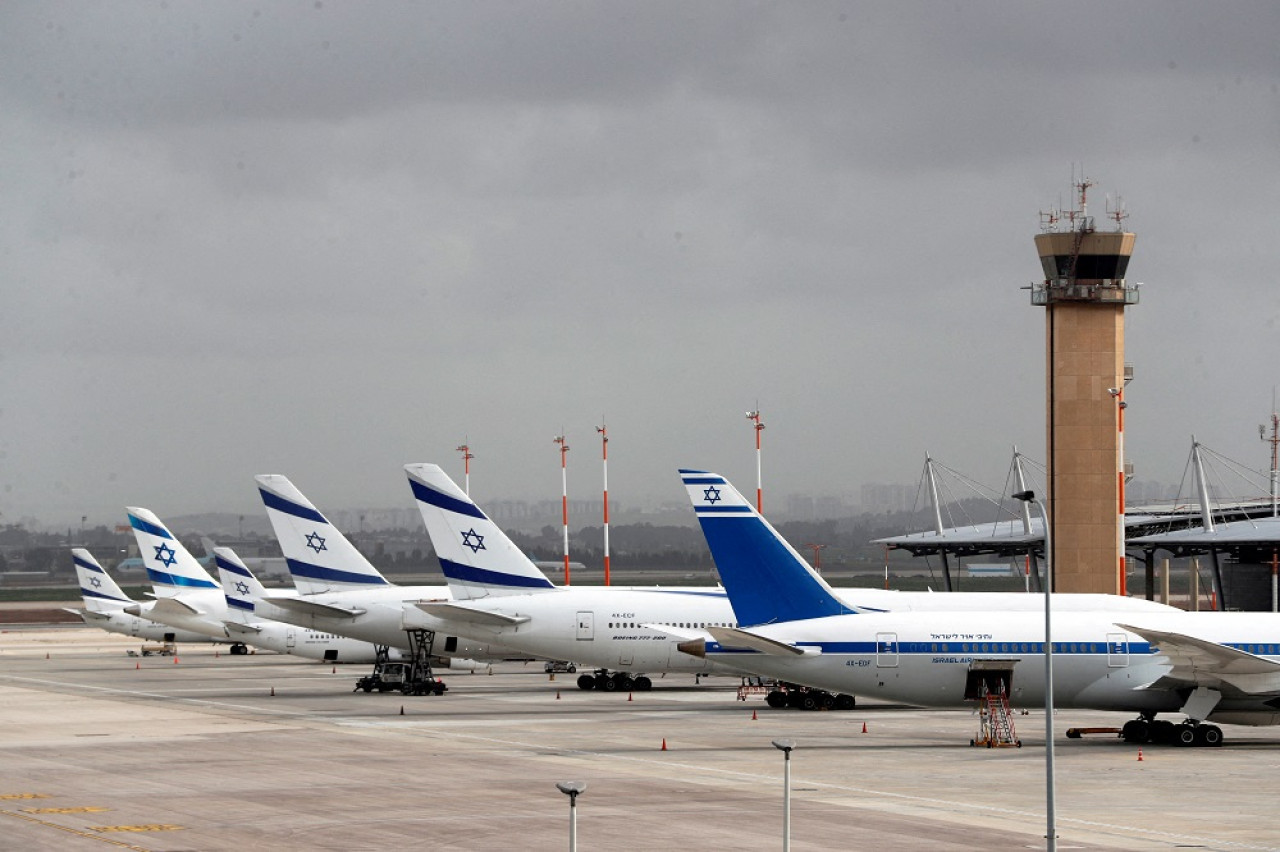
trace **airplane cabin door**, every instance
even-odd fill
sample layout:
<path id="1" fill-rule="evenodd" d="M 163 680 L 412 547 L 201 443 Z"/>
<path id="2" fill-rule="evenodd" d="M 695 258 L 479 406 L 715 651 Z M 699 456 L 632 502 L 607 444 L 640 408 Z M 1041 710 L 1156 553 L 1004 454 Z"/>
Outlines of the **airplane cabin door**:
<path id="1" fill-rule="evenodd" d="M 296 633 L 295 629 L 287 629 L 286 634 L 286 649 L 290 651 L 295 648 L 296 640 Z"/>
<path id="2" fill-rule="evenodd" d="M 577 626 L 576 639 L 582 641 L 592 641 L 594 638 L 594 616 L 592 611 L 581 611 L 577 613 Z"/>
<path id="3" fill-rule="evenodd" d="M 1128 665 L 1129 655 L 1128 639 L 1126 633 L 1107 633 L 1108 667 L 1124 667 Z"/>
<path id="4" fill-rule="evenodd" d="M 898 667 L 898 640 L 895 632 L 878 632 L 876 636 L 876 664 L 878 668 L 893 667 Z"/>

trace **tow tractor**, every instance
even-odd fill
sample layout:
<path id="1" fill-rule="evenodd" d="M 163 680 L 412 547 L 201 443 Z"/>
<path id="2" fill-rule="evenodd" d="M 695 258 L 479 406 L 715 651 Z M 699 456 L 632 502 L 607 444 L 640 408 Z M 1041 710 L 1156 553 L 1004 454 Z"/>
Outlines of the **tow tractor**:
<path id="1" fill-rule="evenodd" d="M 400 661 L 389 661 L 389 647 L 377 646 L 374 667 L 370 674 L 358 679 L 353 691 L 377 692 L 398 691 L 406 695 L 443 695 L 448 689 L 447 685 L 433 674 L 430 661 L 430 654 L 435 632 L 418 629 L 408 631 L 410 651 L 409 659 Z"/>

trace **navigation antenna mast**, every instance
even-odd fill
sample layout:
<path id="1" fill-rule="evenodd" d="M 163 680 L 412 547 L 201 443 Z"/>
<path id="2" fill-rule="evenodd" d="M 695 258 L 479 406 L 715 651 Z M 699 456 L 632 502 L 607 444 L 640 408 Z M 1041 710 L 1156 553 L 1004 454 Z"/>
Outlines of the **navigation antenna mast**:
<path id="1" fill-rule="evenodd" d="M 564 586 L 570 586 L 569 528 L 568 521 L 567 486 L 567 453 L 569 449 L 564 433 L 553 438 L 553 442 L 559 444 L 562 472 L 562 503 Z"/>

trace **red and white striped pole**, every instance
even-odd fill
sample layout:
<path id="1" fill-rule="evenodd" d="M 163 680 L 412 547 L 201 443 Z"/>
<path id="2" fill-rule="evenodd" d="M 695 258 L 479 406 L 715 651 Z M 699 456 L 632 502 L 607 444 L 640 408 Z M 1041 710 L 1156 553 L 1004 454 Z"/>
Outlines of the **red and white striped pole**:
<path id="1" fill-rule="evenodd" d="M 765 427 L 761 420 L 759 408 L 755 410 L 746 412 L 747 419 L 753 422 L 755 435 L 757 470 L 757 499 L 756 504 L 757 512 L 762 514 L 762 474 L 761 451 L 761 434 Z"/>
<path id="2" fill-rule="evenodd" d="M 562 500 L 564 571 L 564 585 L 569 586 L 571 581 L 570 574 L 569 539 L 567 492 L 567 453 L 569 449 L 564 435 L 559 435 L 552 440 L 559 445 L 562 471 Z"/>
<path id="3" fill-rule="evenodd" d="M 610 584 L 609 517 L 608 479 L 607 470 L 607 446 L 608 442 L 607 427 L 604 423 L 596 429 L 601 436 L 602 444 L 603 498 L 603 551 L 604 583 L 607 587 Z"/>
<path id="4" fill-rule="evenodd" d="M 475 457 L 470 451 L 469 443 L 464 443 L 456 448 L 462 455 L 464 462 L 464 490 L 469 498 L 469 461 Z"/>

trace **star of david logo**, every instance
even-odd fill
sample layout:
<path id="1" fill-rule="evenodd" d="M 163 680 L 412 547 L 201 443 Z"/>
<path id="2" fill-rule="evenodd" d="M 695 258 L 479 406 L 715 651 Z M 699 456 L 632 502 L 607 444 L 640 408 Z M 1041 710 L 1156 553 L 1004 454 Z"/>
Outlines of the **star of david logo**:
<path id="1" fill-rule="evenodd" d="M 473 529 L 462 533 L 462 543 L 465 547 L 469 547 L 473 552 L 473 554 L 481 550 L 486 549 L 483 543 L 484 536 L 478 533 Z"/>
<path id="2" fill-rule="evenodd" d="M 176 555 L 174 550 L 168 547 L 167 543 L 162 543 L 162 545 L 154 546 L 155 552 L 155 558 L 165 566 L 170 567 L 176 563 Z"/>
<path id="3" fill-rule="evenodd" d="M 96 576 L 91 576 L 89 579 L 90 584 L 95 588 L 100 588 L 102 584 L 100 578 Z"/>
<path id="4" fill-rule="evenodd" d="M 246 583 L 242 581 L 238 581 L 235 585 L 236 591 L 241 595 L 247 596 L 249 593 L 249 588 Z"/>
<path id="5" fill-rule="evenodd" d="M 704 490 L 704 500 L 709 503 L 714 504 L 722 499 L 720 494 L 720 490 L 715 486 L 710 486 Z"/>
<path id="6" fill-rule="evenodd" d="M 317 532 L 306 535 L 307 542 L 306 546 L 314 550 L 317 554 L 322 551 L 327 550 L 325 543 L 325 539 Z"/>

